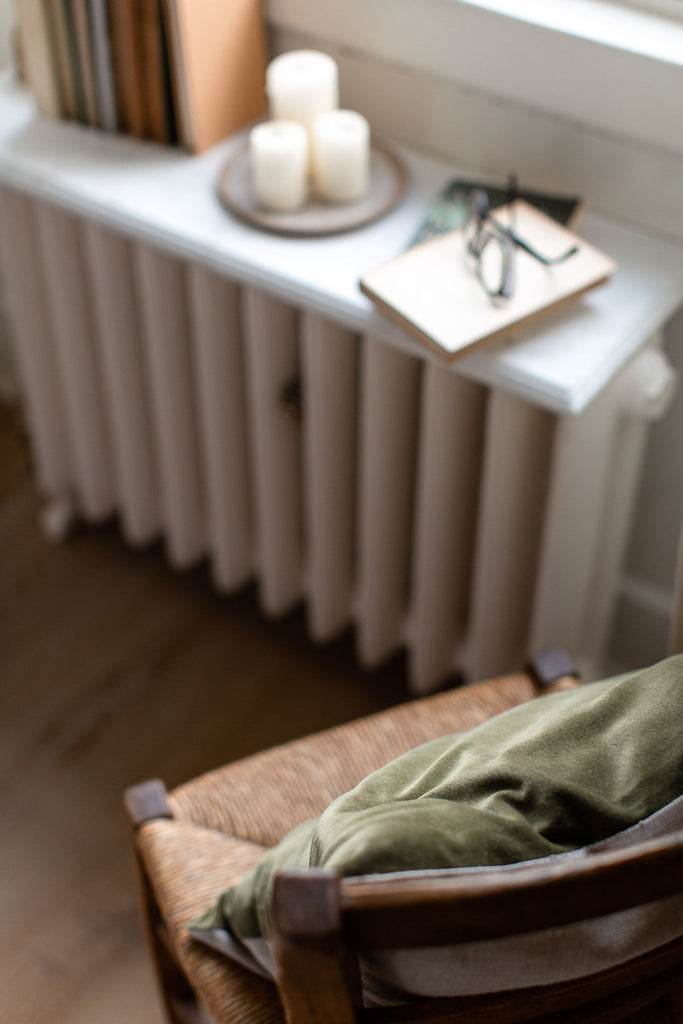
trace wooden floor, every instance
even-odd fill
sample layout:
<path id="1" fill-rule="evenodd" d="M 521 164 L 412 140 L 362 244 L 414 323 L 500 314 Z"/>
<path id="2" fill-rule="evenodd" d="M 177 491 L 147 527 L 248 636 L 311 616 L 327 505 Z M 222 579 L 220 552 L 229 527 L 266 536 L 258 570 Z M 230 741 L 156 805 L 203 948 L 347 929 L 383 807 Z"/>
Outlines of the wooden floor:
<path id="1" fill-rule="evenodd" d="M 160 549 L 134 553 L 122 543 L 116 525 L 79 530 L 65 545 L 48 545 L 39 529 L 40 502 L 33 485 L 30 462 L 18 415 L 0 405 L 0 1021 L 19 1024 L 160 1024 L 161 1018 L 141 939 L 127 832 L 120 797 L 124 786 L 156 774 L 171 786 L 206 769 L 277 742 L 405 699 L 403 667 L 400 659 L 378 673 L 362 673 L 356 666 L 349 637 L 327 648 L 315 648 L 308 642 L 301 614 L 276 623 L 263 620 L 253 591 L 229 598 L 216 596 L 203 568 L 181 576 L 169 570 Z"/>

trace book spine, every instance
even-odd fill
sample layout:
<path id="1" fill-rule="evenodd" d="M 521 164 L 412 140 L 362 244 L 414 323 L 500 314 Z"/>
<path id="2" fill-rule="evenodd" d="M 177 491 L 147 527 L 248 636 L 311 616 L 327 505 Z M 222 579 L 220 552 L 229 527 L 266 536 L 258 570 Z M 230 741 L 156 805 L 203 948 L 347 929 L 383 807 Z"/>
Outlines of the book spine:
<path id="1" fill-rule="evenodd" d="M 163 44 L 159 0 L 140 0 L 142 8 L 141 29 L 141 39 L 143 58 L 143 76 L 146 116 L 146 137 L 164 143 L 167 138 L 167 125 L 163 57 Z"/>
<path id="2" fill-rule="evenodd" d="M 137 138 L 144 138 L 146 131 L 145 104 L 142 77 L 142 49 L 139 28 L 140 16 L 141 12 L 138 0 L 114 0 L 114 33 L 116 40 L 116 59 L 119 65 L 123 101 L 121 105 L 125 111 L 125 123 L 130 134 Z"/>
<path id="3" fill-rule="evenodd" d="M 96 87 L 101 127 L 114 133 L 117 129 L 118 122 L 110 40 L 110 27 L 106 0 L 90 0 L 90 22 L 92 33 L 92 48 Z"/>
<path id="4" fill-rule="evenodd" d="M 62 13 L 64 22 L 69 65 L 74 88 L 75 114 L 76 118 L 83 123 L 87 123 L 87 114 L 84 88 L 79 59 L 73 7 L 72 0 L 61 0 Z"/>
<path id="5" fill-rule="evenodd" d="M 157 0 L 158 4 L 162 46 L 163 72 L 163 86 L 165 102 L 167 141 L 172 144 L 177 144 L 179 139 L 176 93 L 171 55 L 171 44 L 164 0 Z"/>
<path id="6" fill-rule="evenodd" d="M 178 143 L 192 152 L 195 148 L 195 138 L 186 72 L 186 64 L 183 50 L 180 17 L 177 0 L 162 0 L 163 4 L 168 46 L 169 69 L 173 92 Z"/>
<path id="7" fill-rule="evenodd" d="M 39 111 L 53 117 L 59 117 L 63 114 L 56 68 L 56 55 L 52 46 L 45 10 L 41 0 L 16 0 L 16 12 L 23 76 L 34 98 Z"/>
<path id="8" fill-rule="evenodd" d="M 88 0 L 72 0 L 78 64 L 80 68 L 85 104 L 86 119 L 87 123 L 93 126 L 100 126 L 100 119 L 95 82 L 95 72 L 93 60 L 92 40 Z"/>
<path id="9" fill-rule="evenodd" d="M 63 79 L 57 46 L 56 28 L 52 14 L 52 6 L 49 0 L 40 0 L 43 11 L 43 17 L 46 33 L 53 79 L 57 94 L 58 117 L 68 117 L 67 110 L 66 84 Z"/>
<path id="10" fill-rule="evenodd" d="M 72 119 L 75 115 L 75 101 L 66 44 L 65 29 L 61 16 L 61 3 L 56 0 L 42 0 L 43 14 L 47 27 L 52 63 L 56 80 L 59 98 L 60 116 Z"/>
<path id="11" fill-rule="evenodd" d="M 110 34 L 110 47 L 117 116 L 117 127 L 120 132 L 130 132 L 130 122 L 126 92 L 125 75 L 125 41 L 123 34 L 122 19 L 121 15 L 122 7 L 121 0 L 107 0 L 107 11 Z"/>

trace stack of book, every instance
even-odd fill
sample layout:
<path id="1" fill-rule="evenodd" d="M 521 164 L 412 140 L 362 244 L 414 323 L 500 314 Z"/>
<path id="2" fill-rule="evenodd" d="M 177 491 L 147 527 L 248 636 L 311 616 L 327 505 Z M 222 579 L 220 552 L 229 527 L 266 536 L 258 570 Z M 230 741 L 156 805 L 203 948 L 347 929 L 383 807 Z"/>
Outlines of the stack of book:
<path id="1" fill-rule="evenodd" d="M 51 116 L 73 119 L 98 128 L 181 146 L 198 153 L 265 113 L 265 42 L 259 0 L 15 0 L 21 69 L 40 111 Z"/>

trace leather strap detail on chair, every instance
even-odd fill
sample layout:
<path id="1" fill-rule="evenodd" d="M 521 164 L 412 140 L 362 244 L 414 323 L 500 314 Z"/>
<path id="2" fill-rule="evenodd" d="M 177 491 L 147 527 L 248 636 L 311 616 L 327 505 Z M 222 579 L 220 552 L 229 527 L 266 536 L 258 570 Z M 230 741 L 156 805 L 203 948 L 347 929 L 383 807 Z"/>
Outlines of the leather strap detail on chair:
<path id="1" fill-rule="evenodd" d="M 539 694 L 543 694 L 576 687 L 581 685 L 581 681 L 579 671 L 574 662 L 566 652 L 560 649 L 548 649 L 537 653 L 530 658 L 527 668 L 535 688 Z"/>
<path id="2" fill-rule="evenodd" d="M 132 824 L 136 828 L 148 821 L 160 818 L 173 818 L 173 813 L 167 801 L 167 792 L 163 781 L 156 779 L 151 779 L 128 788 L 124 794 L 124 802 Z"/>

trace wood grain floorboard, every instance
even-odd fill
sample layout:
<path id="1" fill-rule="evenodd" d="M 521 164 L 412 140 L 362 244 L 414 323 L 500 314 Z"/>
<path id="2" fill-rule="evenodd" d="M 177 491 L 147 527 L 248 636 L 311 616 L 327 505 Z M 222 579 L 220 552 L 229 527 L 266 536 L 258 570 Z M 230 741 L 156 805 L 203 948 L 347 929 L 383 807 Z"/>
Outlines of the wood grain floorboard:
<path id="1" fill-rule="evenodd" d="M 136 553 L 123 544 L 116 522 L 95 529 L 81 528 L 63 545 L 50 545 L 39 531 L 40 499 L 33 484 L 31 461 L 20 418 L 15 410 L 0 405 L 0 1023 L 19 1024 L 160 1024 L 161 1016 L 142 941 L 127 830 L 120 800 L 125 785 L 156 775 L 172 786 L 215 766 L 278 742 L 396 703 L 406 697 L 402 659 L 373 674 L 357 668 L 350 636 L 320 649 L 309 642 L 301 612 L 275 623 L 262 618 L 253 589 L 229 598 L 215 594 L 205 567 L 180 575 L 169 570 L 161 545 Z"/>

